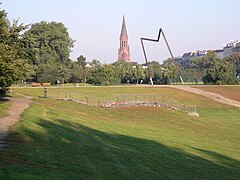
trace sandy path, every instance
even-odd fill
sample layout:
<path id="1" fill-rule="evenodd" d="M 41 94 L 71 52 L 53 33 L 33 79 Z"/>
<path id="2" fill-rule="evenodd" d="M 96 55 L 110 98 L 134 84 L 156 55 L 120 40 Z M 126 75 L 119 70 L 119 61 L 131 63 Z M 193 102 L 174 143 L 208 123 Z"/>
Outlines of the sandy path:
<path id="1" fill-rule="evenodd" d="M 221 95 L 211 92 L 205 91 L 200 89 L 194 88 L 192 88 L 188 86 L 170 86 L 170 87 L 186 91 L 200 95 L 205 97 L 216 101 L 222 103 L 232 106 L 239 107 L 240 109 L 240 102 L 238 101 L 233 100 L 229 98 L 227 98 Z"/>
<path id="2" fill-rule="evenodd" d="M 8 111 L 8 115 L 6 117 L 2 118 L 0 118 L 0 148 L 5 146 L 4 139 L 7 135 L 10 127 L 11 126 L 20 119 L 20 117 L 23 111 L 29 107 L 32 101 L 31 99 L 33 98 L 26 96 L 23 98 L 10 98 L 12 97 L 4 98 L 10 101 L 10 107 Z"/>

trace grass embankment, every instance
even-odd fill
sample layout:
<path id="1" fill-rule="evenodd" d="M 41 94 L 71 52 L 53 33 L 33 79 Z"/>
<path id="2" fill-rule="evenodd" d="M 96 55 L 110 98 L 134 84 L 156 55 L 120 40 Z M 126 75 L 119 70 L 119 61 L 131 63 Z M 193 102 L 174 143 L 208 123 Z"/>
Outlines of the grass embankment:
<path id="1" fill-rule="evenodd" d="M 195 88 L 198 88 L 203 90 L 216 93 L 228 98 L 235 100 L 240 102 L 240 86 L 203 86 L 199 87 L 201 86 L 196 87 L 192 86 Z"/>
<path id="2" fill-rule="evenodd" d="M 8 111 L 9 103 L 7 102 L 8 101 L 0 98 L 0 118 L 1 118 L 7 115 L 7 109 Z"/>
<path id="3" fill-rule="evenodd" d="M 239 144 L 240 134 L 240 124 L 239 119 L 240 113 L 238 109 L 220 104 L 196 95 L 169 88 L 110 88 L 109 87 L 90 89 L 72 89 L 72 91 L 79 91 L 93 95 L 125 94 L 158 93 L 172 96 L 182 102 L 199 105 L 200 117 L 192 117 L 180 112 L 162 108 L 142 107 L 120 108 L 106 109 L 87 106 L 72 102 L 48 99 L 36 99 L 34 104 L 23 115 L 21 121 L 12 128 L 12 132 L 7 140 L 9 146 L 0 152 L 0 178 L 6 178 L 31 179 L 35 178 L 44 179 L 76 179 L 87 178 L 110 179 L 160 179 L 164 178 L 177 179 L 238 179 L 240 175 L 240 148 Z M 29 91 L 25 89 L 28 96 Z M 38 93 L 32 91 L 34 95 Z"/>
<path id="4" fill-rule="evenodd" d="M 80 94 L 89 95 L 87 96 L 105 97 L 109 97 L 120 94 L 153 94 L 165 96 L 172 98 L 179 101 L 181 103 L 188 105 L 196 105 L 198 109 L 203 110 L 207 110 L 208 108 L 206 105 L 205 97 L 197 96 L 193 94 L 167 87 L 161 87 L 157 86 L 153 87 L 149 86 L 141 86 L 133 87 L 135 86 L 127 87 L 123 86 L 109 87 L 103 87 L 99 86 L 101 87 L 89 87 L 67 88 L 48 88 L 48 93 L 50 96 L 54 94 L 62 94 L 64 95 L 63 91 L 66 91 L 74 94 L 75 95 Z M 12 92 L 16 92 L 30 96 L 39 97 L 43 97 L 44 95 L 44 89 L 42 88 L 17 88 L 12 90 L 14 91 Z M 212 107 L 219 108 L 225 108 L 227 107 L 217 103 L 211 101 L 206 102 Z"/>

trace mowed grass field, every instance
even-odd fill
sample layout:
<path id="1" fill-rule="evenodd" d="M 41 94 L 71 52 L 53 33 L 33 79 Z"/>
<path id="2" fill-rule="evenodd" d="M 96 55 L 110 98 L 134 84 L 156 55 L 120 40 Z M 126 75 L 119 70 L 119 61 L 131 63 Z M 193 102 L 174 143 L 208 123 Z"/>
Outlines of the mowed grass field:
<path id="1" fill-rule="evenodd" d="M 171 97 L 183 103 L 197 106 L 200 117 L 189 116 L 185 113 L 164 108 L 148 107 L 113 108 L 109 109 L 88 106 L 68 101 L 39 98 L 43 96 L 43 89 L 35 88 L 25 88 L 13 89 L 17 92 L 37 97 L 29 109 L 25 111 L 20 120 L 12 129 L 7 139 L 8 146 L 0 151 L 0 179 L 128 179 L 240 179 L 240 110 L 236 108 L 217 103 L 206 98 L 175 89 L 158 87 L 83 87 L 81 88 L 69 88 L 68 91 L 96 96 L 110 96 L 116 94 L 159 94 Z"/>
<path id="2" fill-rule="evenodd" d="M 196 87 L 192 86 L 192 87 L 201 89 L 207 91 L 216 93 L 228 98 L 238 101 L 240 101 L 240 86 L 198 86 Z"/>

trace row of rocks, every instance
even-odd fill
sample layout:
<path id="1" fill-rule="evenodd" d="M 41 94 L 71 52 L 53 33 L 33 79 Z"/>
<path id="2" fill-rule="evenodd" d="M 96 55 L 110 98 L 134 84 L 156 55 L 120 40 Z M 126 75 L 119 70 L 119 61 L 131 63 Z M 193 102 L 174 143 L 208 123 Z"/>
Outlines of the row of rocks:
<path id="1" fill-rule="evenodd" d="M 111 108 L 114 107 L 122 107 L 137 106 L 146 106 L 161 107 L 167 107 L 172 109 L 176 109 L 176 108 L 169 106 L 163 103 L 161 103 L 157 101 L 147 101 L 149 102 L 141 101 L 132 101 L 130 102 L 109 102 L 102 105 L 101 107 Z"/>

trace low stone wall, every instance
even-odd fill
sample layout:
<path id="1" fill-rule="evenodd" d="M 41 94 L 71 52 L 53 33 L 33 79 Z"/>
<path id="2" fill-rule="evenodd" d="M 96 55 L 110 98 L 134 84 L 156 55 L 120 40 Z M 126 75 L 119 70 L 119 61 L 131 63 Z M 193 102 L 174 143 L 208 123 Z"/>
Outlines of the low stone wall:
<path id="1" fill-rule="evenodd" d="M 137 106 L 144 106 L 159 107 L 167 107 L 173 109 L 177 110 L 176 109 L 176 108 L 169 106 L 163 103 L 161 103 L 157 101 L 133 101 L 131 102 L 111 102 L 101 105 L 101 107 L 109 108 L 118 107 L 122 107 Z"/>
<path id="2" fill-rule="evenodd" d="M 180 110 L 175 107 L 167 105 L 168 104 L 161 103 L 157 101 L 149 101 L 151 102 L 147 101 L 148 102 L 140 101 L 133 101 L 131 102 L 111 102 L 101 105 L 101 107 L 107 108 L 124 107 L 139 106 L 143 106 L 147 107 L 145 106 L 156 107 L 163 107 L 168 108 L 174 110 Z M 199 116 L 199 114 L 195 112 L 188 112 L 188 115 L 193 116 Z"/>

